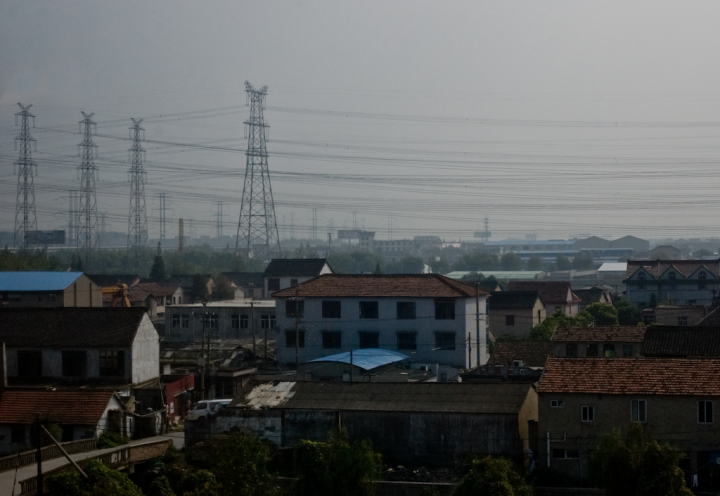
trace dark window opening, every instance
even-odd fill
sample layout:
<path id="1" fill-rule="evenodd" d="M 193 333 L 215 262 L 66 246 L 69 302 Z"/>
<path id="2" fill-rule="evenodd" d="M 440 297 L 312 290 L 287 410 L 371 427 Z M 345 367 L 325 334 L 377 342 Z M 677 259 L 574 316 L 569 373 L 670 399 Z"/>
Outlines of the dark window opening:
<path id="1" fill-rule="evenodd" d="M 291 348 L 295 348 L 295 341 L 296 335 L 299 335 L 298 344 L 298 348 L 305 348 L 305 331 L 298 331 L 300 332 L 292 331 L 286 331 L 286 347 Z"/>
<path id="2" fill-rule="evenodd" d="M 698 402 L 698 423 L 713 423 L 713 401 L 703 400 Z"/>
<path id="3" fill-rule="evenodd" d="M 639 422 L 643 423 L 647 421 L 647 407 L 646 400 L 631 400 L 631 421 L 635 422 Z"/>
<path id="4" fill-rule="evenodd" d="M 172 316 L 172 327 L 175 328 L 179 328 L 180 326 L 180 315 L 175 314 L 175 315 Z"/>
<path id="5" fill-rule="evenodd" d="M 87 376 L 87 351 L 71 350 L 67 351 L 62 351 L 62 375 L 65 377 L 76 377 L 83 378 Z"/>
<path id="6" fill-rule="evenodd" d="M 605 358 L 614 358 L 615 356 L 615 345 L 613 344 L 605 344 L 603 347 L 603 354 Z"/>
<path id="7" fill-rule="evenodd" d="M 359 346 L 361 349 L 368 348 L 379 348 L 379 332 L 359 332 Z"/>
<path id="8" fill-rule="evenodd" d="M 124 351 L 120 350 L 101 350 L 100 352 L 99 375 L 105 377 L 120 377 L 125 375 Z"/>
<path id="9" fill-rule="evenodd" d="M 455 333 L 449 332 L 435 332 L 435 349 L 444 350 L 456 350 L 456 343 L 455 339 L 456 337 Z"/>
<path id="10" fill-rule="evenodd" d="M 698 275 L 698 289 L 702 290 L 706 289 L 706 282 L 707 276 L 705 272 L 700 272 Z"/>
<path id="11" fill-rule="evenodd" d="M 598 345 L 596 344 L 588 344 L 586 348 L 586 357 L 597 357 L 598 355 Z"/>
<path id="12" fill-rule="evenodd" d="M 455 320 L 455 299 L 439 299 L 435 301 L 435 320 Z"/>
<path id="13" fill-rule="evenodd" d="M 183 315 L 181 316 L 182 322 L 182 328 L 189 328 L 190 326 L 190 316 L 188 315 Z"/>
<path id="14" fill-rule="evenodd" d="M 359 304 L 359 311 L 361 319 L 379 319 L 378 301 L 360 301 Z"/>
<path id="15" fill-rule="evenodd" d="M 31 351 L 17 351 L 18 372 L 18 376 L 23 377 L 42 377 L 42 351 L 38 350 Z"/>
<path id="16" fill-rule="evenodd" d="M 417 334 L 414 332 L 397 332 L 397 348 L 400 350 L 417 350 Z"/>
<path id="17" fill-rule="evenodd" d="M 261 315 L 261 329 L 271 329 L 276 327 L 276 322 L 275 315 Z"/>
<path id="18" fill-rule="evenodd" d="M 412 320 L 416 319 L 416 302 L 397 302 L 396 309 L 397 307 L 397 320 Z"/>
<path id="19" fill-rule="evenodd" d="M 513 315 L 506 315 L 505 318 L 505 325 L 510 326 L 514 326 L 515 322 L 515 316 Z"/>
<path id="20" fill-rule="evenodd" d="M 632 357 L 634 354 L 633 349 L 633 345 L 623 345 L 623 357 Z"/>
<path id="21" fill-rule="evenodd" d="M 687 326 L 688 324 L 688 317 L 686 316 L 677 316 L 678 326 Z"/>
<path id="22" fill-rule="evenodd" d="M 566 357 L 577 357 L 578 353 L 577 344 L 566 344 Z"/>
<path id="23" fill-rule="evenodd" d="M 291 318 L 304 318 L 304 300 L 286 300 L 285 303 L 286 317 Z"/>
<path id="24" fill-rule="evenodd" d="M 22 443 L 22 444 L 26 443 L 26 426 L 21 424 L 15 424 L 11 426 L 11 442 L 14 443 Z"/>
<path id="25" fill-rule="evenodd" d="M 322 301 L 322 318 L 332 318 L 337 319 L 341 318 L 341 301 Z"/>
<path id="26" fill-rule="evenodd" d="M 322 332 L 322 343 L 323 349 L 341 349 L 341 332 Z"/>

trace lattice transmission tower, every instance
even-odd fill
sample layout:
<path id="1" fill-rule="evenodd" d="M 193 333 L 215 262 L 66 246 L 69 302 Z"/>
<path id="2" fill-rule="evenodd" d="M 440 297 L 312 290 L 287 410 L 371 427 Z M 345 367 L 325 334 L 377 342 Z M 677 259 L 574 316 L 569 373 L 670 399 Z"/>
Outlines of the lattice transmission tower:
<path id="1" fill-rule="evenodd" d="M 147 246 L 147 219 L 145 197 L 145 172 L 143 167 L 144 151 L 140 142 L 144 140 L 144 129 L 140 125 L 143 119 L 131 119 L 134 125 L 130 127 L 130 134 L 133 144 L 129 150 L 131 163 L 130 176 L 131 193 L 128 223 L 128 254 L 134 257 L 135 268 L 138 268 L 140 250 Z"/>
<path id="2" fill-rule="evenodd" d="M 253 257 L 266 258 L 270 256 L 272 251 L 281 252 L 279 237 L 268 166 L 268 155 L 266 147 L 266 131 L 269 126 L 265 123 L 263 114 L 267 85 L 257 91 L 249 82 L 245 81 L 247 97 L 250 108 L 250 116 L 245 122 L 248 132 L 248 145 L 246 153 L 246 171 L 241 203 L 241 209 L 238 227 L 235 252 L 244 254 L 247 259 Z"/>
<path id="3" fill-rule="evenodd" d="M 80 179 L 79 204 L 78 246 L 81 256 L 84 255 L 86 263 L 90 261 L 92 251 L 98 247 L 99 241 L 98 216 L 96 193 L 96 183 L 98 170 L 94 162 L 97 146 L 92 142 L 93 127 L 97 125 L 92 120 L 93 113 L 88 114 L 81 112 L 84 118 L 79 124 L 84 140 L 79 144 L 82 161 L 79 167 Z"/>
<path id="4" fill-rule="evenodd" d="M 20 148 L 18 161 L 14 163 L 17 167 L 18 177 L 16 212 L 13 247 L 19 247 L 23 250 L 28 250 L 28 232 L 37 230 L 37 219 L 35 203 L 34 182 L 34 176 L 37 172 L 37 165 L 32 158 L 32 144 L 35 140 L 30 133 L 29 119 L 33 118 L 33 127 L 35 127 L 35 116 L 28 111 L 33 105 L 24 106 L 18 102 L 21 111 L 16 114 L 16 125 L 19 116 L 21 120 L 21 127 L 20 134 L 15 138 L 16 148 L 19 141 Z"/>

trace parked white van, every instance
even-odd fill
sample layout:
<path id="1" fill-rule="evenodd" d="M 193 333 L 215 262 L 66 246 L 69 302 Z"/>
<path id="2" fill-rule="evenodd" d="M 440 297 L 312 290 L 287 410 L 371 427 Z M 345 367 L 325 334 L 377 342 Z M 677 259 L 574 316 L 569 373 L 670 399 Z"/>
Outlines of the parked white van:
<path id="1" fill-rule="evenodd" d="M 233 399 L 221 399 L 219 400 L 206 400 L 198 402 L 187 414 L 186 420 L 199 420 L 202 418 L 207 418 L 214 415 L 223 407 L 228 405 Z"/>

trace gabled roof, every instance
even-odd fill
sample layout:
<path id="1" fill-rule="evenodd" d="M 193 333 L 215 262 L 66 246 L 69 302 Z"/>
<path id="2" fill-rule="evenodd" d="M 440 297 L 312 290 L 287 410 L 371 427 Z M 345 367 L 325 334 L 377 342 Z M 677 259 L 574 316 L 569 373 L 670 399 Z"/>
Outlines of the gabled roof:
<path id="1" fill-rule="evenodd" d="M 91 280 L 100 286 L 105 287 L 112 286 L 119 283 L 126 284 L 129 288 L 140 282 L 141 278 L 138 274 L 128 274 L 92 275 L 86 274 Z"/>
<path id="2" fill-rule="evenodd" d="M 720 376 L 720 359 L 636 358 L 613 359 L 599 358 L 560 358 L 550 357 L 547 362 L 538 386 L 538 393 L 614 394 L 632 395 L 641 394 L 671 396 L 720 396 L 720 382 L 712 379 Z"/>
<path id="3" fill-rule="evenodd" d="M 554 342 L 581 342 L 632 343 L 637 342 L 642 343 L 646 333 L 646 327 L 642 326 L 609 326 L 607 327 L 581 327 L 559 328 L 555 330 L 551 339 Z"/>
<path id="4" fill-rule="evenodd" d="M 416 382 L 394 383 L 354 383 L 313 381 L 301 382 L 268 382 L 250 381 L 236 396 L 230 406 L 253 409 L 272 408 L 310 410 L 332 410 L 420 412 L 500 413 L 518 414 L 532 386 L 528 384 L 470 383 L 438 383 Z"/>
<path id="5" fill-rule="evenodd" d="M 544 305 L 539 293 L 536 291 L 501 291 L 492 293 L 492 298 L 489 299 L 489 308 L 492 312 L 494 310 L 517 309 L 533 309 L 538 300 Z"/>
<path id="6" fill-rule="evenodd" d="M 715 304 L 713 308 L 699 321 L 694 325 L 699 326 L 703 326 L 720 327 L 720 304 Z"/>
<path id="7" fill-rule="evenodd" d="M 555 304 L 561 304 L 568 303 L 568 293 L 571 289 L 570 282 L 566 281 L 509 281 L 508 290 L 525 291 L 534 291 L 539 292 L 543 301 L 546 305 Z M 572 299 L 569 301 L 579 301 L 579 299 L 573 297 L 572 292 L 570 292 Z"/>
<path id="8" fill-rule="evenodd" d="M 242 288 L 250 286 L 252 284 L 256 287 L 263 288 L 264 284 L 264 278 L 263 273 L 230 272 L 223 272 L 222 275 L 225 275 L 232 282 L 239 287 Z"/>
<path id="9" fill-rule="evenodd" d="M 300 284 L 295 287 L 282 290 L 271 294 L 277 298 L 308 297 L 333 297 L 337 298 L 352 297 L 376 298 L 380 297 L 437 298 L 460 298 L 475 297 L 476 289 L 473 284 L 461 282 L 438 274 L 394 275 L 359 274 L 326 274 Z M 480 296 L 487 296 L 488 292 L 477 290 Z"/>
<path id="10" fill-rule="evenodd" d="M 674 266 L 678 272 L 687 278 L 700 268 L 705 266 L 709 272 L 717 277 L 720 275 L 720 259 L 715 260 L 657 260 L 653 261 L 643 260 L 628 260 L 627 265 L 626 278 L 630 278 L 634 274 L 642 267 L 652 276 L 657 279 L 670 267 Z"/>
<path id="11" fill-rule="evenodd" d="M 409 356 L 390 350 L 374 348 L 353 350 L 352 357 L 349 351 L 312 360 L 305 363 L 324 362 L 337 362 L 350 364 L 352 359 L 353 365 L 365 370 L 370 370 L 405 360 L 409 360 Z"/>
<path id="12" fill-rule="evenodd" d="M 128 347 L 132 345 L 139 326 L 146 313 L 145 308 L 45 308 L 41 309 L 8 308 L 0 310 L 0 342 L 5 342 L 8 347 L 50 347 L 61 348 L 84 347 Z"/>
<path id="13" fill-rule="evenodd" d="M 514 360 L 522 360 L 524 366 L 531 367 L 544 367 L 547 358 L 553 354 L 554 345 L 550 342 L 509 341 L 508 341 L 494 343 L 492 352 L 487 363 L 489 365 L 512 365 Z"/>
<path id="14" fill-rule="evenodd" d="M 25 271 L 23 272 L 0 272 L 0 291 L 7 292 L 55 291 L 63 291 L 80 277 L 84 273 L 80 272 L 62 272 L 40 271 Z"/>
<path id="15" fill-rule="evenodd" d="M 272 259 L 263 273 L 263 277 L 314 277 L 319 276 L 323 268 L 327 263 L 327 259 Z"/>
<path id="16" fill-rule="evenodd" d="M 99 423 L 101 417 L 115 393 L 111 390 L 89 389 L 59 389 L 55 390 L 37 389 L 24 389 L 6 388 L 0 396 L 0 422 L 6 424 L 33 424 L 38 412 L 42 419 L 55 423 L 95 426 Z"/>
<path id="17" fill-rule="evenodd" d="M 646 357 L 715 357 L 720 358 L 720 327 L 713 327 L 705 326 L 701 327 L 687 326 L 654 326 L 649 327 L 646 332 L 641 354 Z"/>
<path id="18" fill-rule="evenodd" d="M 605 293 L 604 289 L 596 287 L 585 289 L 579 289 L 573 290 L 574 294 L 579 298 L 586 304 L 596 303 L 601 301 L 602 298 Z"/>

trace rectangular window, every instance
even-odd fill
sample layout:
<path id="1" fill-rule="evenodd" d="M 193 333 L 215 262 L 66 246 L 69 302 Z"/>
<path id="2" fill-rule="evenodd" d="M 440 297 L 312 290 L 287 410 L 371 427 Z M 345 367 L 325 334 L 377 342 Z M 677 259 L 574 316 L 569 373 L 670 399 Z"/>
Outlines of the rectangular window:
<path id="1" fill-rule="evenodd" d="M 26 426 L 21 424 L 15 424 L 11 426 L 11 442 L 14 443 L 22 443 L 22 444 L 26 443 Z"/>
<path id="2" fill-rule="evenodd" d="M 291 300 L 289 299 L 285 301 L 285 305 L 286 317 L 291 318 L 304 318 L 304 300 Z"/>
<path id="3" fill-rule="evenodd" d="M 231 315 L 231 329 L 239 329 L 240 327 L 240 316 L 238 315 Z"/>
<path id="4" fill-rule="evenodd" d="M 276 324 L 275 316 L 273 315 L 261 315 L 261 328 L 264 329 L 270 329 L 275 328 Z"/>
<path id="5" fill-rule="evenodd" d="M 563 408 L 564 406 L 564 400 L 551 400 L 550 403 L 551 408 Z"/>
<path id="6" fill-rule="evenodd" d="M 598 345 L 596 344 L 588 344 L 586 348 L 586 357 L 597 357 L 598 355 Z"/>
<path id="7" fill-rule="evenodd" d="M 17 351 L 17 358 L 18 376 L 23 377 L 42 377 L 42 351 L 38 350 L 31 351 Z"/>
<path id="8" fill-rule="evenodd" d="M 180 326 L 180 315 L 174 314 L 172 317 L 172 327 L 175 328 L 179 328 Z"/>
<path id="9" fill-rule="evenodd" d="M 400 350 L 417 350 L 417 334 L 414 332 L 397 332 L 397 348 Z"/>
<path id="10" fill-rule="evenodd" d="M 577 357 L 578 353 L 577 344 L 566 344 L 566 357 Z"/>
<path id="11" fill-rule="evenodd" d="M 182 324 L 182 328 L 186 328 L 186 329 L 190 327 L 190 316 L 188 315 L 183 315 L 181 316 Z"/>
<path id="12" fill-rule="evenodd" d="M 379 348 L 379 332 L 359 332 L 359 346 L 361 349 L 370 348 Z"/>
<path id="13" fill-rule="evenodd" d="M 341 332 L 336 332 L 322 332 L 322 343 L 323 349 L 341 349 Z"/>
<path id="14" fill-rule="evenodd" d="M 84 378 L 87 374 L 87 352 L 83 350 L 68 350 L 66 351 L 62 351 L 62 375 L 65 377 L 71 377 Z"/>
<path id="15" fill-rule="evenodd" d="M 279 291 L 280 289 L 280 279 L 278 278 L 268 278 L 268 291 L 270 292 Z"/>
<path id="16" fill-rule="evenodd" d="M 698 423 L 713 423 L 713 401 L 707 400 L 698 401 Z"/>
<path id="17" fill-rule="evenodd" d="M 212 314 L 208 317 L 207 321 L 207 325 L 209 329 L 218 329 L 218 316 Z"/>
<path id="18" fill-rule="evenodd" d="M 296 334 L 299 334 L 298 347 L 303 349 L 305 346 L 305 331 L 299 331 L 299 333 L 293 330 L 293 331 L 285 331 L 286 337 L 286 347 L 291 348 L 295 348 L 295 342 Z"/>
<path id="19" fill-rule="evenodd" d="M 631 400 L 631 421 L 635 422 L 639 422 L 643 423 L 647 421 L 647 411 L 646 400 Z"/>
<path id="20" fill-rule="evenodd" d="M 515 322 L 515 316 L 513 315 L 506 315 L 505 318 L 505 325 L 508 326 L 514 326 Z"/>
<path id="21" fill-rule="evenodd" d="M 625 344 L 627 345 L 623 345 L 623 357 L 632 357 L 634 353 L 633 352 L 633 345 L 629 345 Z"/>
<path id="22" fill-rule="evenodd" d="M 121 377 L 125 375 L 124 350 L 101 350 L 100 353 L 99 374 L 103 377 Z"/>
<path id="23" fill-rule="evenodd" d="M 678 326 L 687 326 L 688 324 L 688 320 L 687 316 L 678 316 L 677 318 L 678 322 Z"/>
<path id="24" fill-rule="evenodd" d="M 416 302 L 397 302 L 396 306 L 397 310 L 397 320 L 416 320 Z"/>
<path id="25" fill-rule="evenodd" d="M 615 356 L 615 345 L 613 344 L 605 344 L 603 347 L 603 353 L 605 358 L 614 358 Z"/>
<path id="26" fill-rule="evenodd" d="M 456 350 L 456 334 L 452 332 L 435 332 L 435 349 L 440 350 Z"/>
<path id="27" fill-rule="evenodd" d="M 435 320 L 455 320 L 455 299 L 436 299 L 435 302 Z"/>
<path id="28" fill-rule="evenodd" d="M 337 319 L 341 318 L 341 301 L 322 301 L 322 318 L 328 318 Z"/>
<path id="29" fill-rule="evenodd" d="M 582 422 L 593 422 L 595 419 L 595 414 L 594 407 L 592 406 L 582 406 L 581 409 L 581 418 Z"/>
<path id="30" fill-rule="evenodd" d="M 239 326 L 240 324 L 240 329 L 248 329 L 249 327 L 249 315 L 243 314 L 240 315 L 240 319 Z"/>
<path id="31" fill-rule="evenodd" d="M 361 319 L 379 319 L 378 301 L 360 301 L 359 304 L 359 315 Z"/>

